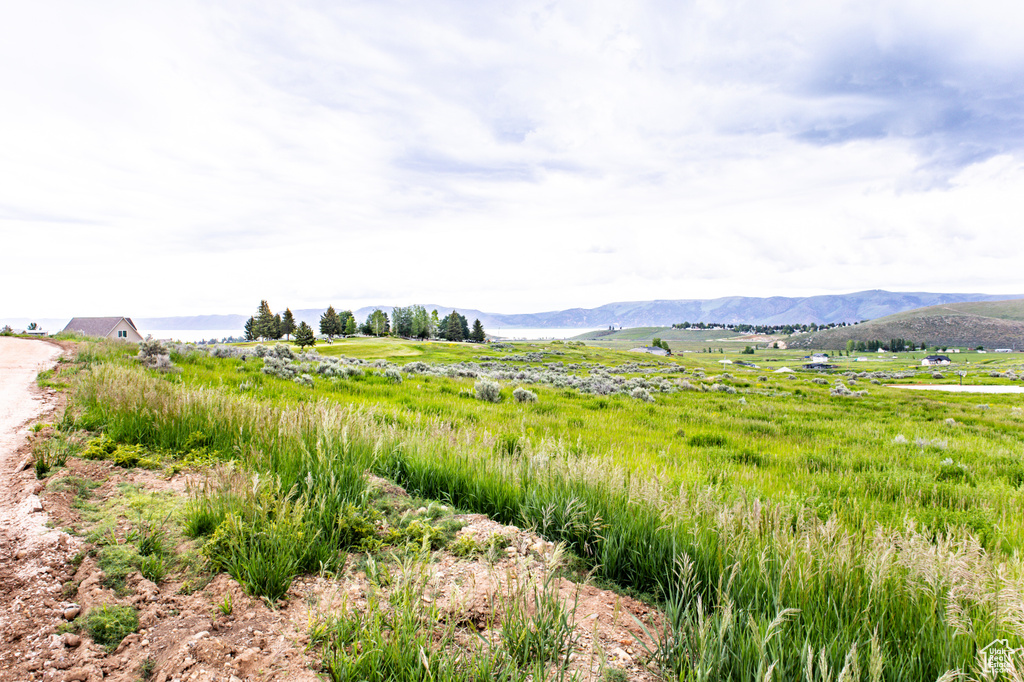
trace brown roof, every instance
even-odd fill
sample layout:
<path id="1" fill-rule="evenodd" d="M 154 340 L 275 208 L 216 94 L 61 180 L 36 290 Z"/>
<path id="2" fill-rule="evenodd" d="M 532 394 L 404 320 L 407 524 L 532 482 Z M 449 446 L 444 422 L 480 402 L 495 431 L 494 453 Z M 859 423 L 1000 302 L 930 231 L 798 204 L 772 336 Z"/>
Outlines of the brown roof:
<path id="1" fill-rule="evenodd" d="M 86 336 L 101 337 L 106 337 L 121 320 L 125 320 L 137 333 L 138 331 L 132 320 L 124 317 L 75 317 L 65 327 L 62 331 L 74 331 Z"/>

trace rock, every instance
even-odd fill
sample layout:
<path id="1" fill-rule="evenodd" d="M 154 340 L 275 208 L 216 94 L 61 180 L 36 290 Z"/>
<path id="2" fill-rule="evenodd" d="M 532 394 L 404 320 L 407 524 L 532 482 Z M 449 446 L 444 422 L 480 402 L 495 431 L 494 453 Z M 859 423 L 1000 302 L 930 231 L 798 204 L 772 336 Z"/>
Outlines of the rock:
<path id="1" fill-rule="evenodd" d="M 81 612 L 80 606 L 74 605 L 75 606 L 70 606 L 64 609 L 62 614 L 65 620 L 70 621 L 74 620 Z"/>
<path id="2" fill-rule="evenodd" d="M 23 549 L 19 549 L 14 555 L 16 560 L 20 560 L 24 559 L 27 555 L 27 550 Z"/>
<path id="3" fill-rule="evenodd" d="M 84 668 L 77 668 L 66 673 L 63 679 L 66 682 L 87 682 L 90 673 Z"/>
<path id="4" fill-rule="evenodd" d="M 71 633 L 66 633 L 63 637 L 63 642 L 66 647 L 70 648 L 74 648 L 78 647 L 81 643 L 81 637 L 75 634 Z"/>

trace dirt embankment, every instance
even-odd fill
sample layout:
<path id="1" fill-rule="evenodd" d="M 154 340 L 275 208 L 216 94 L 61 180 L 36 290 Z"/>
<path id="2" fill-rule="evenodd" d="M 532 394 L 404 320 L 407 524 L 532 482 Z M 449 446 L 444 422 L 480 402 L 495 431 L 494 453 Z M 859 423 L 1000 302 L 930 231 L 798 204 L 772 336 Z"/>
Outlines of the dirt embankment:
<path id="1" fill-rule="evenodd" d="M 54 364 L 61 350 L 44 342 L 0 338 L 0 682 L 35 680 L 62 682 L 136 681 L 187 682 L 289 679 L 294 682 L 319 680 L 317 652 L 309 649 L 309 625 L 330 613 L 340 600 L 358 609 L 373 588 L 352 554 L 340 578 L 306 577 L 294 581 L 285 601 L 272 607 L 245 594 L 239 584 L 223 573 L 198 586 L 172 574 L 157 584 L 133 572 L 119 592 L 111 588 L 85 540 L 54 528 L 86 528 L 90 511 L 116 504 L 126 489 L 179 497 L 186 494 L 190 475 L 120 468 L 109 462 L 73 459 L 43 482 L 37 481 L 30 465 L 32 442 L 42 442 L 53 430 L 28 428 L 57 409 L 62 395 L 35 385 L 36 372 Z M 501 621 L 493 595 L 502 591 L 502 582 L 541 575 L 551 545 L 530 532 L 496 523 L 480 515 L 464 515 L 462 534 L 505 537 L 508 545 L 496 559 L 467 559 L 443 552 L 433 558 L 430 590 L 446 619 L 465 624 L 467 633 L 475 633 L 482 623 Z M 659 617 L 648 606 L 628 597 L 561 579 L 559 586 L 563 601 L 577 604 L 573 616 L 578 640 L 569 667 L 584 680 L 598 680 L 606 666 L 615 666 L 629 680 L 653 680 L 658 677 L 644 665 L 636 617 L 648 622 Z M 132 605 L 139 613 L 139 629 L 110 651 L 95 643 L 85 633 L 63 632 L 72 619 L 104 605 Z M 107 536 L 124 543 L 132 522 L 119 516 Z M 379 480 L 389 497 L 404 497 L 404 490 Z"/>

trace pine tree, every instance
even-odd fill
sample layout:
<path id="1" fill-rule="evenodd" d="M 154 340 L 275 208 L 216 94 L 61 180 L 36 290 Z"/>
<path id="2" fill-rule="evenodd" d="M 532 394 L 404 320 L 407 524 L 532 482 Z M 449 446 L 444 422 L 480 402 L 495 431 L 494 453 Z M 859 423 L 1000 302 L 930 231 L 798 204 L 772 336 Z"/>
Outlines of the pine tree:
<path id="1" fill-rule="evenodd" d="M 244 326 L 244 330 L 245 336 L 246 341 L 252 341 L 256 340 L 255 325 L 255 321 L 254 317 L 249 317 Z"/>
<path id="2" fill-rule="evenodd" d="M 280 314 L 275 314 L 272 329 L 272 339 L 278 340 L 282 338 L 283 334 L 282 330 L 283 322 Z"/>
<path id="3" fill-rule="evenodd" d="M 295 332 L 295 343 L 301 348 L 315 346 L 316 341 L 313 330 L 305 321 L 301 321 Z"/>
<path id="4" fill-rule="evenodd" d="M 262 300 L 258 309 L 257 315 L 255 316 L 254 333 L 257 338 L 268 339 L 272 338 L 273 330 L 273 314 L 270 309 L 268 302 L 266 300 Z"/>
<path id="5" fill-rule="evenodd" d="M 320 322 L 320 332 L 331 340 L 336 336 L 341 335 L 343 331 L 340 320 L 333 306 L 329 306 L 325 312 L 321 317 Z"/>
<path id="6" fill-rule="evenodd" d="M 486 339 L 486 335 L 480 319 L 475 319 L 473 325 L 470 335 L 471 340 L 477 343 L 484 343 Z"/>
<path id="7" fill-rule="evenodd" d="M 462 321 L 461 317 L 455 310 L 445 319 L 445 338 L 449 341 L 463 341 L 466 335 L 463 332 Z"/>
<path id="8" fill-rule="evenodd" d="M 282 318 L 281 329 L 282 334 L 288 339 L 296 330 L 296 326 L 293 314 L 287 307 L 286 310 Z"/>
<path id="9" fill-rule="evenodd" d="M 354 335 L 357 331 L 357 327 L 355 319 L 353 314 L 349 313 L 345 325 L 344 331 L 346 336 Z"/>

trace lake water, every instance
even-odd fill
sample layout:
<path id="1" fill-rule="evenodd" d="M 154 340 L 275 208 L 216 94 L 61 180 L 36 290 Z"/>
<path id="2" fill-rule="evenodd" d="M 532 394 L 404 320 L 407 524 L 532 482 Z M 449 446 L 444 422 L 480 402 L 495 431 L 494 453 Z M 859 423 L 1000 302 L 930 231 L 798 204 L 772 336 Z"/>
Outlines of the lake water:
<path id="1" fill-rule="evenodd" d="M 983 385 L 931 385 L 917 384 L 915 385 L 888 385 L 888 387 L 916 390 L 933 390 L 951 392 L 976 393 L 987 393 L 991 394 L 1000 393 L 1024 393 L 1024 387 L 1019 386 L 991 385 L 987 386 Z"/>
<path id="2" fill-rule="evenodd" d="M 511 340 L 566 339 L 591 331 L 596 331 L 605 327 L 599 328 L 553 328 L 549 329 L 535 328 L 485 328 L 489 334 Z M 144 337 L 148 334 L 158 339 L 168 339 L 193 343 L 213 339 L 222 340 L 227 337 L 244 338 L 244 331 L 240 329 L 200 330 L 163 330 L 139 329 Z"/>
<path id="3" fill-rule="evenodd" d="M 571 338 L 584 333 L 605 329 L 605 327 L 597 328 L 485 328 L 488 334 L 512 340 L 564 339 Z"/>
<path id="4" fill-rule="evenodd" d="M 139 329 L 140 332 L 143 336 L 150 335 L 157 339 L 167 339 L 193 343 L 213 339 L 222 340 L 227 337 L 244 338 L 244 331 L 239 329 L 219 330 L 165 330 Z"/>

